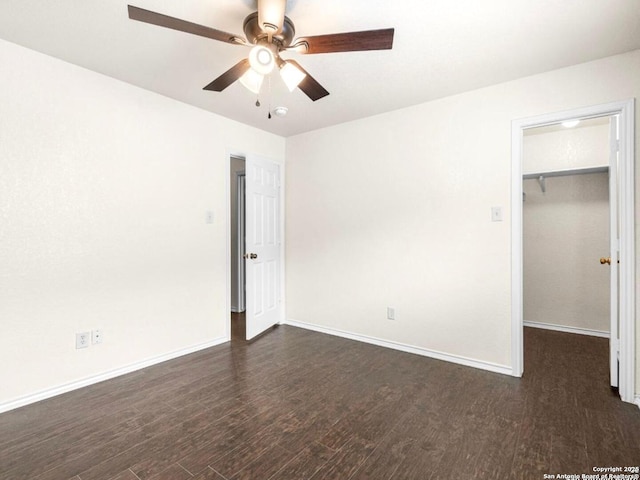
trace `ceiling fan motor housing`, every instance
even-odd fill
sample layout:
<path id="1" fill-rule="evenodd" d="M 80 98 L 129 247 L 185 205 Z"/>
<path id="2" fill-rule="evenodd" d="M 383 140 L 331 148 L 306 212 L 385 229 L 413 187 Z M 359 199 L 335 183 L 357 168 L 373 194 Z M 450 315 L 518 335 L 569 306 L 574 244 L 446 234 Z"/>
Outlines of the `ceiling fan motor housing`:
<path id="1" fill-rule="evenodd" d="M 254 12 L 246 17 L 243 24 L 243 30 L 248 41 L 253 44 L 265 43 L 268 42 L 269 33 L 261 29 L 258 20 L 258 12 Z M 288 47 L 291 43 L 295 35 L 295 28 L 293 22 L 285 15 L 282 30 L 278 33 L 272 35 L 272 42 L 278 45 L 278 49 Z"/>

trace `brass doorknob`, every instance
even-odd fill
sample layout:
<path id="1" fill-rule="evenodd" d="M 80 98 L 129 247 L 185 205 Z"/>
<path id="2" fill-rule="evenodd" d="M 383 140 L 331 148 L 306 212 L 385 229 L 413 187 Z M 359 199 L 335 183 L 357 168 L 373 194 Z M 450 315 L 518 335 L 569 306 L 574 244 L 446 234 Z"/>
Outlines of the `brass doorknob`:
<path id="1" fill-rule="evenodd" d="M 611 258 L 609 257 L 601 257 L 600 260 L 600 264 L 604 265 L 605 264 L 611 265 Z"/>
<path id="2" fill-rule="evenodd" d="M 246 253 L 245 255 L 244 253 L 244 258 L 247 259 L 257 259 L 258 255 L 254 253 Z"/>

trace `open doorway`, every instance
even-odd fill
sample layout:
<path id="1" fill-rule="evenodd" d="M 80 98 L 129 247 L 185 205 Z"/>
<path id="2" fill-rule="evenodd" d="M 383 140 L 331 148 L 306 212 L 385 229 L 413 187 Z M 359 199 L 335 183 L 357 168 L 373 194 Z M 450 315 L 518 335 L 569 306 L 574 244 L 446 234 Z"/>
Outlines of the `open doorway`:
<path id="1" fill-rule="evenodd" d="M 245 159 L 241 157 L 231 156 L 229 187 L 230 196 L 229 200 L 230 208 L 230 268 L 231 282 L 230 286 L 231 300 L 231 340 L 244 340 L 246 336 L 246 288 L 245 239 L 245 218 L 246 214 L 245 199 L 246 178 L 245 173 Z"/>
<path id="2" fill-rule="evenodd" d="M 608 255 L 601 255 L 605 261 L 610 257 L 611 278 L 610 287 L 617 287 L 617 294 L 610 296 L 610 358 L 612 377 L 614 368 L 617 374 L 620 398 L 627 402 L 634 402 L 635 374 L 635 335 L 634 248 L 634 199 L 634 99 L 620 102 L 543 115 L 512 122 L 512 342 L 513 376 L 521 376 L 525 368 L 523 337 L 524 321 L 524 309 L 523 190 L 523 173 L 537 174 L 545 172 L 524 172 L 524 154 L 525 132 L 531 129 L 554 126 L 570 120 L 584 122 L 601 117 L 617 117 L 617 136 L 609 136 L 609 147 L 608 165 L 610 178 L 618 180 L 609 183 L 609 191 L 616 191 L 615 200 L 608 203 L 617 208 L 617 213 L 610 213 L 610 218 L 618 220 L 618 227 L 609 227 L 612 233 L 618 230 L 619 238 L 610 242 Z M 563 174 L 555 175 L 551 173 L 546 175 L 533 175 L 541 190 L 550 185 L 549 178 L 562 178 Z M 597 172 L 583 172 L 586 176 Z M 599 328 L 591 328 L 592 333 Z M 619 266 L 619 273 L 614 272 Z M 594 262 L 600 261 L 596 256 Z M 568 178 L 573 175 L 563 175 Z"/>
<path id="3" fill-rule="evenodd" d="M 283 307 L 282 288 L 284 264 L 283 220 L 281 207 L 283 194 L 281 165 L 270 159 L 251 154 L 237 155 L 229 156 L 228 190 L 229 194 L 228 294 L 230 315 L 229 338 L 251 340 L 266 332 L 283 320 Z"/>
<path id="4" fill-rule="evenodd" d="M 538 353 L 525 348 L 525 366 L 532 362 L 540 362 L 539 357 L 550 356 L 553 350 L 565 351 L 564 376 L 583 371 L 578 367 L 587 361 L 591 367 L 582 380 L 587 385 L 598 385 L 604 393 L 608 384 L 617 388 L 617 358 L 608 354 L 611 333 L 617 338 L 617 262 L 612 266 L 599 260 L 610 257 L 612 244 L 617 246 L 616 169 L 609 170 L 610 161 L 617 165 L 617 156 L 611 157 L 611 143 L 617 141 L 617 116 L 605 116 L 527 129 L 523 138 L 523 308 L 525 343 L 536 342 Z M 576 334 L 599 338 L 584 339 L 576 338 Z M 548 332 L 533 332 L 531 328 L 543 329 Z M 564 332 L 554 335 L 547 331 Z"/>
<path id="5" fill-rule="evenodd" d="M 609 154 L 610 121 L 616 121 L 615 117 L 605 116 L 578 122 L 529 129 L 524 133 L 523 156 L 523 206 L 524 324 L 527 326 L 609 338 L 610 330 L 610 269 L 599 262 L 599 258 L 610 257 Z"/>

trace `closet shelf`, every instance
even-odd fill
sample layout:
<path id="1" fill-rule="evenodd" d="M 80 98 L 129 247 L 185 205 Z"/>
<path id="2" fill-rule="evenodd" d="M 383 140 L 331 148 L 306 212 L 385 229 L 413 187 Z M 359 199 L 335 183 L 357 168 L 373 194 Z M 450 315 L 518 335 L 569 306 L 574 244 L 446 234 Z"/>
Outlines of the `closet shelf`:
<path id="1" fill-rule="evenodd" d="M 545 178 L 550 177 L 568 176 L 572 175 L 587 174 L 608 172 L 609 166 L 604 166 L 588 167 L 560 170 L 531 173 L 523 174 L 523 180 L 533 179 L 537 179 L 542 192 L 545 193 L 546 189 Z"/>
<path id="2" fill-rule="evenodd" d="M 523 174 L 523 179 L 537 179 L 541 177 L 548 177 L 565 176 L 583 174 L 599 173 L 608 172 L 609 168 L 607 164 L 606 166 L 587 167 L 571 169 L 528 173 Z"/>

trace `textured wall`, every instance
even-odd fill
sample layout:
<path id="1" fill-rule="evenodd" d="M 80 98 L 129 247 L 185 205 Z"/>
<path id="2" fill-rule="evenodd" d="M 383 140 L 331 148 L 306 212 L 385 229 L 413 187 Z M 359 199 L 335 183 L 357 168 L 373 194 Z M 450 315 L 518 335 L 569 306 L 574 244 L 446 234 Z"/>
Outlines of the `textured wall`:
<path id="1" fill-rule="evenodd" d="M 227 266 L 228 152 L 253 153 L 283 159 L 284 139 L 240 124 L 0 40 L 0 64 L 8 66 L 0 76 L 0 288 L 0 379 L 0 408 L 8 402 L 150 359 L 225 338 L 228 333 Z M 75 333 L 102 328 L 104 344 L 76 351 Z M 205 223 L 206 210 L 214 211 L 214 224 Z"/>
<path id="2" fill-rule="evenodd" d="M 599 258 L 609 254 L 609 210 L 608 173 L 546 178 L 546 192 L 542 193 L 537 180 L 524 180 L 524 191 L 527 196 L 523 206 L 524 286 L 524 320 L 606 332 L 610 331 L 609 320 L 609 267 L 600 265 Z"/>
<path id="3" fill-rule="evenodd" d="M 546 73 L 288 138 L 287 143 L 287 317 L 295 320 L 507 366 L 511 364 L 511 260 L 510 241 L 511 121 L 516 119 L 640 96 L 640 51 Z M 505 221 L 496 223 L 490 222 L 490 207 L 502 205 Z M 386 305 L 396 306 L 397 321 L 386 320 Z"/>
<path id="4" fill-rule="evenodd" d="M 2 333 L 0 337 L 1 402 L 221 337 L 226 333 L 226 217 L 228 150 L 283 158 L 285 140 L 1 41 L 0 58 L 8 67 L 0 77 L 0 278 Z M 502 364 L 510 362 L 509 222 L 510 126 L 511 119 L 640 96 L 640 51 L 515 81 L 287 139 L 287 317 Z M 99 326 L 105 331 L 105 345 L 76 352 L 73 345 L 74 332 Z M 489 207 L 503 204 L 505 223 L 488 223 Z M 390 303 L 397 307 L 397 323 L 386 321 L 384 307 Z M 212 208 L 217 218 L 213 227 L 204 224 L 204 212 Z"/>
<path id="5" fill-rule="evenodd" d="M 559 130 L 542 127 L 525 131 L 523 142 L 523 173 L 532 173 L 607 165 L 609 157 L 609 117 L 586 121 L 576 127 Z"/>

